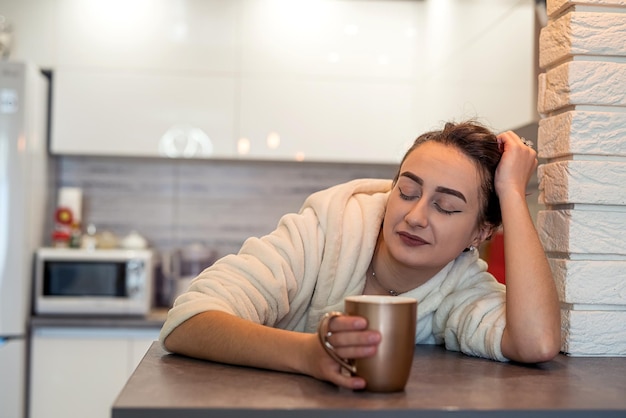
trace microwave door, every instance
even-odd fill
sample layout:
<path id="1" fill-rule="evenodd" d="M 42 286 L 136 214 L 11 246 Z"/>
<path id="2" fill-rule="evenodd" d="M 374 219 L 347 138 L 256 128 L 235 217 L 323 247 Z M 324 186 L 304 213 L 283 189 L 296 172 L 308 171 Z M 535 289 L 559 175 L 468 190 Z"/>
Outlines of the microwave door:
<path id="1" fill-rule="evenodd" d="M 37 270 L 35 286 L 35 310 L 36 314 L 135 315 L 146 315 L 151 307 L 152 252 L 148 250 L 107 250 L 95 251 L 48 249 L 39 249 L 37 253 Z"/>
<path id="2" fill-rule="evenodd" d="M 93 261 L 87 262 L 51 261 L 46 263 L 44 267 L 43 286 L 42 293 L 44 297 L 58 297 L 75 298 L 92 297 L 115 298 L 126 297 L 125 284 L 125 263 L 115 262 Z"/>

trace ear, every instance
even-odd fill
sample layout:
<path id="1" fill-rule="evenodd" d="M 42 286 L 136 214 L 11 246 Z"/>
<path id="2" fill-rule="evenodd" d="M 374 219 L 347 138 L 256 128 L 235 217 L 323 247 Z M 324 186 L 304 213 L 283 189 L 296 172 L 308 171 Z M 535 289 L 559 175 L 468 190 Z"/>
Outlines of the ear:
<path id="1" fill-rule="evenodd" d="M 483 225 L 479 227 L 478 232 L 472 244 L 474 247 L 478 248 L 482 242 L 490 239 L 493 233 L 498 229 L 492 225 L 488 223 L 484 223 Z"/>

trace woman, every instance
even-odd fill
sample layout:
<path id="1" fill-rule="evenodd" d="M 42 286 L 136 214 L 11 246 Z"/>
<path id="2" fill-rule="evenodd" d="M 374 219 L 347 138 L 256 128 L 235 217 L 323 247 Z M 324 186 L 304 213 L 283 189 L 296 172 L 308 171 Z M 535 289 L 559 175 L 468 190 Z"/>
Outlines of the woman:
<path id="1" fill-rule="evenodd" d="M 165 349 L 189 356 L 221 362 L 306 374 L 348 388 L 361 389 L 366 383 L 358 376 L 347 376 L 322 347 L 315 330 L 326 312 L 342 310 L 344 296 L 358 294 L 400 294 L 418 299 L 418 319 L 416 343 L 444 344 L 448 349 L 502 361 L 538 362 L 550 360 L 558 353 L 560 341 L 559 305 L 550 269 L 526 205 L 525 188 L 537 164 L 536 153 L 511 131 L 496 136 L 478 123 L 468 122 L 447 124 L 443 130 L 422 134 L 407 152 L 393 181 L 365 179 L 353 181 L 310 195 L 298 214 L 284 215 L 275 231 L 265 237 L 247 239 L 238 255 L 228 255 L 203 272 L 176 301 L 160 334 Z M 381 336 L 375 331 L 368 331 L 364 318 L 341 315 L 328 322 L 329 341 L 341 358 L 359 358 L 374 355 Z M 478 258 L 477 247 L 503 223 L 507 288 L 486 272 L 486 263 Z"/>

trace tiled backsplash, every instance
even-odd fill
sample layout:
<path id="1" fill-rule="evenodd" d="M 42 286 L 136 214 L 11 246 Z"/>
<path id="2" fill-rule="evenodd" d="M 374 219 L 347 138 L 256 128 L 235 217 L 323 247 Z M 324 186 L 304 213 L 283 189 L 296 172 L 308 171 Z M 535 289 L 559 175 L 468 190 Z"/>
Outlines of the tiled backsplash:
<path id="1" fill-rule="evenodd" d="M 55 161 L 55 189 L 66 186 L 83 188 L 83 224 L 93 223 L 101 231 L 108 230 L 122 237 L 134 230 L 146 237 L 151 246 L 159 250 L 167 250 L 199 241 L 216 250 L 220 256 L 237 250 L 248 236 L 261 236 L 272 231 L 283 214 L 298 210 L 306 197 L 311 193 L 348 180 L 365 177 L 380 178 L 392 178 L 396 169 L 394 165 L 233 161 L 62 156 Z"/>

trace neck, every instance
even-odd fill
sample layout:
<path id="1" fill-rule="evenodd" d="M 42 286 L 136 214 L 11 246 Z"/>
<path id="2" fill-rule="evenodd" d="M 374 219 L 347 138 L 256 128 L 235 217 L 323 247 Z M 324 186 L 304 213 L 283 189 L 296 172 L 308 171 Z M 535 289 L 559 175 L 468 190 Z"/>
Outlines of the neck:
<path id="1" fill-rule="evenodd" d="M 418 270 L 398 263 L 388 252 L 383 239 L 381 231 L 367 274 L 368 281 L 372 283 L 371 287 L 377 294 L 400 294 L 411 290 L 423 284 L 437 272 L 430 274 L 426 271 Z"/>
<path id="2" fill-rule="evenodd" d="M 380 281 L 376 275 L 372 262 L 369 269 L 369 272 L 371 275 L 372 280 L 374 281 L 376 286 L 386 294 L 389 295 L 393 296 L 397 296 L 401 293 L 393 289 L 385 287 Z"/>

